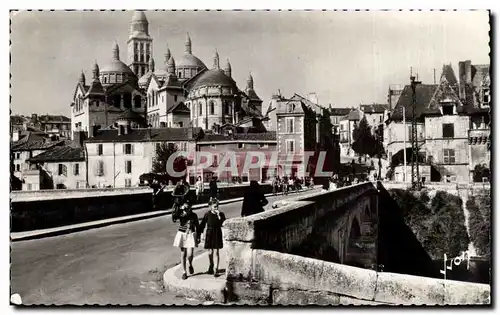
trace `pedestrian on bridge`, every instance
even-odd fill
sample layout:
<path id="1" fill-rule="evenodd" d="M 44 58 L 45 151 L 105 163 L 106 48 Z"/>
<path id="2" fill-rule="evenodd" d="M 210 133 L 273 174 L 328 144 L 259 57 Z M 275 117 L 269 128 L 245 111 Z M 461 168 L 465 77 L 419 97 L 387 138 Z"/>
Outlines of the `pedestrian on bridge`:
<path id="1" fill-rule="evenodd" d="M 173 246 L 181 248 L 181 261 L 183 269 L 183 273 L 182 278 L 183 280 L 187 279 L 186 260 L 189 262 L 189 273 L 194 275 L 194 269 L 192 264 L 193 260 L 193 251 L 200 241 L 199 224 L 198 216 L 192 210 L 189 204 L 185 203 L 178 212 L 174 212 L 172 215 L 174 222 L 179 219 L 180 223 L 179 228 L 174 240 Z"/>
<path id="2" fill-rule="evenodd" d="M 260 186 L 256 180 L 252 180 L 248 189 L 245 193 L 242 206 L 241 216 L 243 217 L 252 215 L 257 213 L 264 212 L 264 208 L 263 207 L 267 205 L 268 201 L 265 196 L 263 192 L 261 191 Z"/>
<path id="3" fill-rule="evenodd" d="M 209 266 L 207 274 L 213 274 L 215 278 L 219 276 L 219 263 L 220 259 L 219 250 L 223 248 L 223 242 L 222 225 L 226 218 L 225 217 L 224 213 L 219 211 L 219 203 L 216 199 L 212 199 L 209 203 L 209 211 L 207 211 L 202 220 L 200 226 L 200 235 L 203 235 L 206 226 L 205 244 L 204 248 L 209 250 Z M 214 252 L 215 254 L 215 270 L 214 267 Z"/>

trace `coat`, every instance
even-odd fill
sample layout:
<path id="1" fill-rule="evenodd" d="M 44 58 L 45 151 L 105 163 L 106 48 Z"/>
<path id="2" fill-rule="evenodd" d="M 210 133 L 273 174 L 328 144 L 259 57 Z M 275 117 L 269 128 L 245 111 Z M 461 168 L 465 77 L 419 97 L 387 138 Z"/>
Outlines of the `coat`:
<path id="1" fill-rule="evenodd" d="M 264 212 L 264 206 L 268 204 L 268 201 L 260 190 L 250 190 L 245 192 L 243 202 L 241 214 L 242 217 L 252 215 L 257 213 Z"/>

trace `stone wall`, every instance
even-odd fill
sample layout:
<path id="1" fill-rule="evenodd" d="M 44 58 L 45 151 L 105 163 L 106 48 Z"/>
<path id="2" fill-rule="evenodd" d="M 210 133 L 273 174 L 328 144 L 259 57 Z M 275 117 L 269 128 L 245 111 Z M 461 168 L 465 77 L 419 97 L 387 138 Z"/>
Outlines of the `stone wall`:
<path id="1" fill-rule="evenodd" d="M 224 232 L 228 257 L 227 278 L 229 282 L 246 282 L 255 280 L 256 264 L 254 255 L 256 249 L 271 250 L 283 253 L 298 254 L 327 261 L 342 263 L 370 268 L 377 265 L 376 234 L 378 230 L 376 225 L 377 211 L 376 190 L 372 183 L 363 183 L 358 185 L 343 188 L 330 192 L 322 192 L 288 201 L 286 205 L 276 209 L 244 218 L 234 218 L 227 221 L 224 225 Z"/>
<path id="2" fill-rule="evenodd" d="M 228 295 L 237 300 L 252 303 L 287 305 L 304 305 L 308 304 L 323 305 L 459 305 L 490 304 L 490 285 L 413 276 L 409 275 L 375 271 L 293 255 L 265 250 L 254 250 L 252 254 L 254 258 L 254 283 L 236 282 L 228 282 L 227 287 Z"/>
<path id="3" fill-rule="evenodd" d="M 30 194 L 19 194 L 12 198 L 11 205 L 11 232 L 27 231 L 80 223 L 153 211 L 152 202 L 152 189 L 147 188 L 113 189 L 70 190 L 52 191 L 56 197 L 38 192 L 40 197 Z M 220 187 L 219 199 L 224 200 L 242 197 L 247 187 L 246 185 L 237 185 L 239 186 Z M 158 195 L 156 199 L 156 210 L 172 208 L 171 192 L 167 191 Z M 260 188 L 266 193 L 272 192 L 271 186 L 263 184 Z M 208 186 L 201 201 L 205 204 L 208 200 Z M 191 197 L 194 198 L 195 191 L 191 190 Z"/>

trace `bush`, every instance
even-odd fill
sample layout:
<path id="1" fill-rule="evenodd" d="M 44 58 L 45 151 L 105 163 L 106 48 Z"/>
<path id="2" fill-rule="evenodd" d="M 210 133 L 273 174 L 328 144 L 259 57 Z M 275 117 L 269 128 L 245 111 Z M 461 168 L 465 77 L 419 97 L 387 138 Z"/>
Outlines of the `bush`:
<path id="1" fill-rule="evenodd" d="M 469 242 L 469 238 L 465 226 L 465 219 L 462 208 L 462 202 L 461 198 L 443 191 L 438 191 L 432 200 L 426 191 L 416 193 L 409 190 L 394 190 L 389 191 L 401 209 L 405 222 L 412 230 L 418 239 L 432 258 L 442 258 L 445 253 L 450 257 L 458 256 L 463 251 L 467 250 Z"/>
<path id="2" fill-rule="evenodd" d="M 466 204 L 470 214 L 469 219 L 469 234 L 478 254 L 484 256 L 491 256 L 491 198 L 489 194 L 482 194 L 470 197 Z"/>

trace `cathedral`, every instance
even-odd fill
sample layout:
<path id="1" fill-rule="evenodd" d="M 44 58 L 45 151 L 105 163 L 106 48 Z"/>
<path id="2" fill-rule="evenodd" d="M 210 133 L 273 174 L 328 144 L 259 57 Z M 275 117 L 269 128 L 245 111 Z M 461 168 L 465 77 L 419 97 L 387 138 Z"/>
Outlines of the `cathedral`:
<path id="1" fill-rule="evenodd" d="M 93 66 L 91 82 L 87 82 L 83 71 L 78 81 L 71 105 L 72 133 L 80 131 L 88 132 L 96 128 L 118 128 L 120 121 L 126 120 L 134 128 L 149 127 L 155 128 L 166 127 L 177 128 L 188 127 L 199 127 L 205 130 L 220 130 L 221 126 L 257 127 L 262 128 L 262 101 L 255 92 L 253 78 L 249 74 L 244 91 L 240 89 L 232 77 L 232 69 L 228 58 L 221 68 L 218 51 L 214 51 L 211 68 L 193 54 L 191 36 L 186 35 L 184 54 L 176 58 L 166 49 L 163 66 L 155 66 L 153 55 L 153 39 L 149 33 L 149 23 L 144 12 L 136 10 L 130 23 L 126 62 L 121 60 L 119 44 L 114 42 L 109 59 L 101 68 L 97 62 Z"/>

